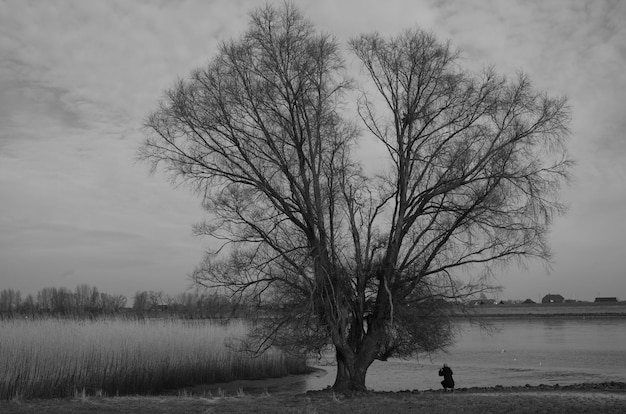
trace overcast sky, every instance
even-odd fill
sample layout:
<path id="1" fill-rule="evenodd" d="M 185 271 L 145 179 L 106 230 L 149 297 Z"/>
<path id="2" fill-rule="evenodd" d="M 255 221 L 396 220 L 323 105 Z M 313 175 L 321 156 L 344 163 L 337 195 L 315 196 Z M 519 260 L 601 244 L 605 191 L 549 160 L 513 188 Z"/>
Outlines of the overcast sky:
<path id="1" fill-rule="evenodd" d="M 46 286 L 70 287 L 83 282 L 109 293 L 132 295 L 138 290 L 161 290 L 175 295 L 190 287 L 187 276 L 201 259 L 208 240 L 192 237 L 191 225 L 203 219 L 200 202 L 184 188 L 172 188 L 162 175 L 149 176 L 147 165 L 135 163 L 136 151 L 143 138 L 142 123 L 149 112 L 154 109 L 165 88 L 214 56 L 219 42 L 240 35 L 247 27 L 248 13 L 262 2 L 225 0 L 203 1 L 49 1 L 0 0 L 0 288 L 34 293 Z M 527 71 L 537 88 L 568 97 L 573 110 L 570 145 L 571 156 L 577 161 L 574 183 L 561 194 L 571 207 L 567 216 L 557 220 L 550 237 L 556 260 L 549 272 L 540 264 L 500 270 L 495 281 L 505 287 L 500 298 L 538 300 L 547 293 L 559 293 L 568 298 L 591 300 L 598 295 L 626 299 L 626 53 L 626 1 L 541 0 L 529 1 L 302 0 L 294 2 L 320 28 L 336 35 L 340 42 L 367 31 L 396 34 L 403 28 L 423 27 L 462 49 L 468 66 L 494 65 L 500 73 L 514 75 L 517 70 Z"/>

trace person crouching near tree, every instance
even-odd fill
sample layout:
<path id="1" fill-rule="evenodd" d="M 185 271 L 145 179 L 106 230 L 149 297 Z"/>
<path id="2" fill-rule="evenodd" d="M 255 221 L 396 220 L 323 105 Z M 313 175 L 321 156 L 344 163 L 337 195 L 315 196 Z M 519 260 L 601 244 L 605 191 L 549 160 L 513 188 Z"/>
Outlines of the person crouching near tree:
<path id="1" fill-rule="evenodd" d="M 453 371 L 449 368 L 447 364 L 444 364 L 442 368 L 439 371 L 439 376 L 443 376 L 444 378 L 442 382 L 441 380 L 441 383 L 444 389 L 444 392 L 448 390 L 449 388 L 453 393 L 455 384 L 453 378 Z"/>

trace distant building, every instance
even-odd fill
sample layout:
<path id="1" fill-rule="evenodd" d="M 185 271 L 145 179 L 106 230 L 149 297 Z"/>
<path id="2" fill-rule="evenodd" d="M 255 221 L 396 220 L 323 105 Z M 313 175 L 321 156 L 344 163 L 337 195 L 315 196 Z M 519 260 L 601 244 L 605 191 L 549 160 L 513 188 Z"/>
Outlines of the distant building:
<path id="1" fill-rule="evenodd" d="M 537 303 L 533 301 L 533 300 L 529 298 L 525 300 L 521 303 L 526 304 L 533 304 Z"/>
<path id="2" fill-rule="evenodd" d="M 612 302 L 616 302 L 618 301 L 616 297 L 596 297 L 594 302 L 599 303 Z"/>
<path id="3" fill-rule="evenodd" d="M 564 297 L 560 295 L 556 294 L 549 294 L 545 296 L 544 296 L 542 300 L 543 305 L 544 304 L 559 303 L 564 303 Z"/>

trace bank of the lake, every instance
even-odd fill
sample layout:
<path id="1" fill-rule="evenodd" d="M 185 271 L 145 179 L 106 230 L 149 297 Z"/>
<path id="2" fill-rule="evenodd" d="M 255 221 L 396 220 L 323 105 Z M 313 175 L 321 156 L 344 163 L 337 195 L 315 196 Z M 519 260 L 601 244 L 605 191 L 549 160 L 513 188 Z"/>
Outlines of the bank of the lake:
<path id="1" fill-rule="evenodd" d="M 517 318 L 522 317 L 544 318 L 565 317 L 626 317 L 626 302 L 575 302 L 555 303 L 545 304 L 541 303 L 519 304 L 498 304 L 476 305 L 469 308 L 469 314 L 481 317 L 500 317 L 504 318 L 509 317 Z M 463 318 L 467 315 L 464 313 L 459 316 Z"/>
<path id="2" fill-rule="evenodd" d="M 561 386 L 582 383 L 626 382 L 626 318 L 618 317 L 498 317 L 484 319 L 491 324 L 492 330 L 486 331 L 464 319 L 456 322 L 458 332 L 457 343 L 445 351 L 421 356 L 417 359 L 390 359 L 383 362 L 376 360 L 368 370 L 366 381 L 367 388 L 374 391 L 426 390 L 439 388 L 441 379 L 437 373 L 444 362 L 451 366 L 458 387 L 493 387 L 499 385 L 506 387 L 546 384 L 552 386 L 557 384 Z M 235 394 L 241 388 L 245 393 L 290 392 L 295 394 L 325 389 L 333 384 L 336 372 L 333 355 L 329 353 L 326 359 L 312 363 L 320 370 L 308 375 L 283 377 L 279 379 L 255 381 L 239 381 L 215 384 L 200 384 L 185 389 L 198 394 L 220 391 Z"/>
<path id="3" fill-rule="evenodd" d="M 242 394 L 226 397 L 206 395 L 202 396 L 130 397 L 100 397 L 0 402 L 0 412 L 20 414 L 45 412 L 51 414 L 70 413 L 74 414 L 103 413 L 133 414 L 138 413 L 160 414 L 171 413 L 331 413 L 404 413 L 427 412 L 432 414 L 447 413 L 546 413 L 622 413 L 626 411 L 626 383 L 606 383 L 561 387 L 480 388 L 460 390 L 454 393 L 444 393 L 440 391 L 372 392 L 349 396 L 335 394 L 329 391 L 294 394 L 288 393 L 253 395 Z"/>
<path id="4" fill-rule="evenodd" d="M 282 370 L 286 365 L 282 355 L 265 363 L 256 358 L 249 362 L 263 362 L 259 368 L 247 368 L 234 356 L 222 357 L 224 340 L 236 333 L 243 334 L 245 330 L 228 327 L 228 335 L 208 322 L 160 321 L 140 322 L 126 321 L 15 321 L 0 323 L 0 369 L 0 398 L 9 399 L 17 396 L 21 399 L 70 396 L 85 389 L 88 395 L 177 393 L 183 390 L 196 389 L 213 392 L 219 389 L 233 395 L 241 387 L 246 394 L 263 392 L 300 394 L 312 390 L 321 390 L 333 384 L 335 367 L 332 358 L 314 363 L 319 369 L 311 374 L 268 379 L 282 375 L 309 371 L 302 360 L 294 369 Z M 458 386 L 535 385 L 542 383 L 566 385 L 581 382 L 626 381 L 626 350 L 621 344 L 626 343 L 626 304 L 550 304 L 477 306 L 475 312 L 497 328 L 492 336 L 459 317 L 459 342 L 447 352 L 434 354 L 415 360 L 376 361 L 369 370 L 366 383 L 368 388 L 377 391 L 394 391 L 437 388 L 439 384 L 438 369 L 444 362 L 453 365 Z M 209 366 L 203 361 L 217 358 L 218 363 Z M 202 368 L 208 374 L 189 376 Z M 226 368 L 226 375 L 218 374 L 217 368 Z M 281 369 L 269 372 L 264 366 Z M 121 356 L 132 356 L 131 360 L 121 360 Z M 179 376 L 165 376 L 170 370 Z M 90 380 L 95 372 L 98 382 Z M 60 375 L 70 367 L 69 375 Z M 97 356 L 103 351 L 108 358 Z"/>

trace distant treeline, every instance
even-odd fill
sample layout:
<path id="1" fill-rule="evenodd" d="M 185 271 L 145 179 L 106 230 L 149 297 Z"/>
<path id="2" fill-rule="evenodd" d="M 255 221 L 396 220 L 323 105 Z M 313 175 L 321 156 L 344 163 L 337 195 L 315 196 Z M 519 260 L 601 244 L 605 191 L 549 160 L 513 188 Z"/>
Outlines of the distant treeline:
<path id="1" fill-rule="evenodd" d="M 120 314 L 141 317 L 161 315 L 170 315 L 183 318 L 215 318 L 244 317 L 246 312 L 244 308 L 234 303 L 226 296 L 212 293 L 187 292 L 172 296 L 160 291 L 139 291 L 135 293 L 132 306 L 127 306 L 128 300 L 126 296 L 99 292 L 97 288 L 84 284 L 80 284 L 73 290 L 63 287 L 47 287 L 41 290 L 35 295 L 29 294 L 24 297 L 19 290 L 5 289 L 0 291 L 0 316 L 7 317 L 20 315 L 33 317 L 46 316 L 92 317 L 102 315 L 111 315 Z"/>

